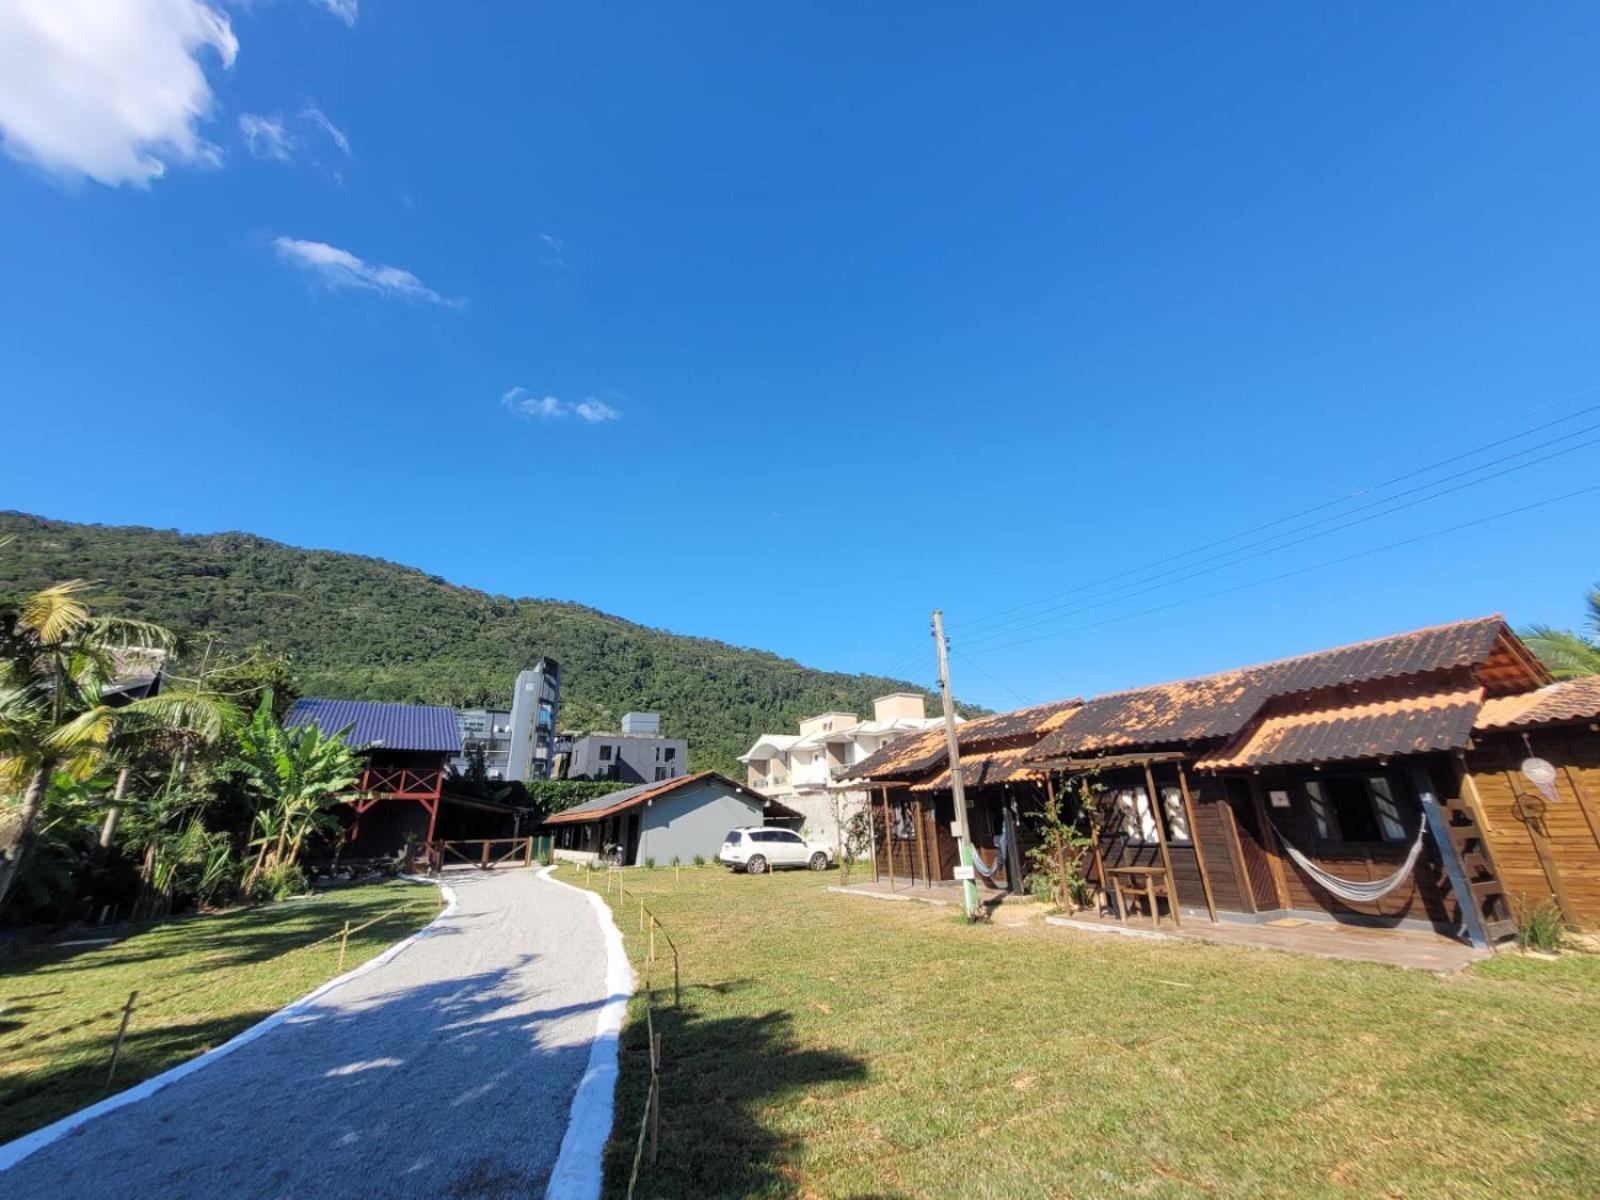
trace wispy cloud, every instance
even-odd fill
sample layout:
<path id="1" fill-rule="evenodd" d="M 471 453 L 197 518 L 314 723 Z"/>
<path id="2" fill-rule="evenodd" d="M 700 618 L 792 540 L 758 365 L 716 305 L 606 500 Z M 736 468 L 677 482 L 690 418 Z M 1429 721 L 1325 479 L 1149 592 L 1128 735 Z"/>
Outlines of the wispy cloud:
<path id="1" fill-rule="evenodd" d="M 587 423 L 600 423 L 618 420 L 622 414 L 610 404 L 590 396 L 573 404 L 551 395 L 540 395 L 524 387 L 515 386 L 503 393 L 501 400 L 503 406 L 520 416 L 545 420 L 558 419 L 574 416 Z"/>
<path id="2" fill-rule="evenodd" d="M 299 114 L 301 118 L 321 129 L 347 157 L 351 155 L 351 146 L 347 135 L 329 119 L 323 111 L 313 102 L 308 102 Z"/>
<path id="3" fill-rule="evenodd" d="M 291 160 L 297 141 L 284 124 L 281 117 L 244 113 L 238 119 L 239 127 L 251 154 L 256 157 L 286 162 Z"/>
<path id="4" fill-rule="evenodd" d="M 539 261 L 545 265 L 564 266 L 564 242 L 560 238 L 548 233 L 540 232 L 535 235 L 542 248 Z"/>
<path id="5" fill-rule="evenodd" d="M 348 26 L 353 27 L 357 21 L 359 0 L 311 0 L 317 5 L 343 21 Z"/>
<path id="6" fill-rule="evenodd" d="M 0 5 L 0 140 L 8 154 L 66 178 L 88 177 L 108 186 L 128 184 L 145 188 L 171 165 L 219 165 L 223 151 L 200 135 L 197 127 L 211 112 L 214 96 L 198 59 L 209 48 L 226 69 L 232 65 L 239 46 L 226 15 L 198 0 L 8 0 Z"/>
<path id="7" fill-rule="evenodd" d="M 386 297 L 426 302 L 449 307 L 461 307 L 465 302 L 444 297 L 424 284 L 415 274 L 397 267 L 370 263 L 346 250 L 324 243 L 279 236 L 274 241 L 274 247 L 280 258 L 306 271 L 319 283 L 334 290 L 362 290 L 375 292 Z"/>

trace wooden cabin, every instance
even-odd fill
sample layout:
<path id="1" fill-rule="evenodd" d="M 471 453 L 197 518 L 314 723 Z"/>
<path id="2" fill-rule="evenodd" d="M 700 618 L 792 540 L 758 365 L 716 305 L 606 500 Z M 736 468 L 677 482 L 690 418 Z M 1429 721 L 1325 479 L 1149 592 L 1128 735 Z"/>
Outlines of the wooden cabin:
<path id="1" fill-rule="evenodd" d="M 1045 771 L 1025 761 L 1028 752 L 1082 702 L 1074 698 L 965 722 L 958 727 L 969 827 L 986 881 L 1018 893 L 1023 888 L 1029 846 L 1029 815 L 1046 802 Z M 849 769 L 852 783 L 871 794 L 875 876 L 926 886 L 953 880 L 959 860 L 945 730 L 937 728 L 891 743 Z"/>
<path id="2" fill-rule="evenodd" d="M 1011 845 L 1027 846 L 1027 807 L 1014 797 L 1051 793 L 1097 831 L 1087 874 L 1111 911 L 1156 919 L 1263 922 L 1288 918 L 1443 931 L 1483 946 L 1512 934 L 1524 903 L 1551 898 L 1575 924 L 1594 926 L 1600 912 L 1600 683 L 1558 684 L 1499 616 L 1427 629 L 1212 675 L 1002 714 L 963 726 L 960 742 L 971 829 L 981 858 L 1009 808 L 1018 832 Z M 950 881 L 956 860 L 946 754 L 941 740 L 926 735 L 889 748 L 858 766 L 855 775 L 877 789 L 877 871 L 918 882 Z M 1517 763 L 1537 755 L 1556 777 L 1535 801 Z"/>
<path id="3" fill-rule="evenodd" d="M 515 826 L 515 811 L 508 806 L 446 792 L 447 760 L 461 753 L 461 738 L 454 710 L 442 707 L 310 698 L 297 700 L 285 719 L 285 727 L 313 724 L 329 735 L 342 734 L 347 744 L 364 758 L 362 776 L 341 813 L 351 857 L 368 858 L 394 855 L 410 841 L 429 842 L 439 839 L 511 837 Z"/>
<path id="4" fill-rule="evenodd" d="M 1531 904 L 1554 903 L 1571 926 L 1588 931 L 1600 931 L 1600 676 L 1556 683 L 1532 692 L 1488 700 L 1477 715 L 1471 747 L 1462 755 L 1468 799 L 1492 853 L 1503 885 L 1518 914 Z"/>

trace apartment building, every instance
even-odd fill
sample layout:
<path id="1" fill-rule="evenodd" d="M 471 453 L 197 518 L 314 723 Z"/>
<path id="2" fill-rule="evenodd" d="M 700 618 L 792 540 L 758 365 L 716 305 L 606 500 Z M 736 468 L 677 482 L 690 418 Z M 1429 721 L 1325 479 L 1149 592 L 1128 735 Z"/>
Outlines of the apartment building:
<path id="1" fill-rule="evenodd" d="M 687 739 L 666 737 L 660 733 L 660 716 L 655 713 L 630 712 L 623 715 L 620 732 L 592 732 L 574 738 L 557 773 L 573 779 L 614 780 L 625 783 L 655 783 L 671 780 L 687 774 Z"/>
<path id="2" fill-rule="evenodd" d="M 557 747 L 561 668 L 555 660 L 544 656 L 515 678 L 511 709 L 486 708 L 456 710 L 456 720 L 461 740 L 461 750 L 450 759 L 449 766 L 463 775 L 468 770 L 472 753 L 481 750 L 488 778 L 498 781 L 527 781 L 549 778 Z"/>
<path id="3" fill-rule="evenodd" d="M 804 815 L 806 836 L 837 842 L 839 822 L 862 810 L 868 799 L 865 791 L 841 791 L 834 780 L 850 776 L 847 769 L 895 739 L 935 726 L 940 719 L 927 716 L 924 696 L 916 693 L 896 693 L 875 699 L 873 718 L 863 722 L 855 712 L 829 711 L 800 721 L 798 734 L 762 734 L 740 760 L 746 765 L 748 786 Z"/>

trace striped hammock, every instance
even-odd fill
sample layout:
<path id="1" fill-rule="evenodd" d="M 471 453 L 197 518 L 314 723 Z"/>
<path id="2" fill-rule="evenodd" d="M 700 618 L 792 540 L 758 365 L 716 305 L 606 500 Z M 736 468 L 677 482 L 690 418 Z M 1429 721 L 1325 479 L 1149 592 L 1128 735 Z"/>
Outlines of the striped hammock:
<path id="1" fill-rule="evenodd" d="M 983 879 L 993 884 L 996 876 L 1005 866 L 1007 859 L 1007 845 L 1004 831 L 1002 831 L 996 842 L 996 856 L 993 865 L 986 867 L 976 846 L 972 846 L 972 856 L 974 868 Z"/>
<path id="2" fill-rule="evenodd" d="M 1291 858 L 1305 873 L 1326 890 L 1339 898 L 1352 903 L 1364 903 L 1378 900 L 1397 888 L 1410 876 L 1421 853 L 1427 824 L 1425 815 L 1416 836 L 1405 859 L 1393 873 L 1378 880 L 1359 882 L 1348 881 L 1328 873 L 1303 854 L 1273 825 L 1274 833 Z"/>

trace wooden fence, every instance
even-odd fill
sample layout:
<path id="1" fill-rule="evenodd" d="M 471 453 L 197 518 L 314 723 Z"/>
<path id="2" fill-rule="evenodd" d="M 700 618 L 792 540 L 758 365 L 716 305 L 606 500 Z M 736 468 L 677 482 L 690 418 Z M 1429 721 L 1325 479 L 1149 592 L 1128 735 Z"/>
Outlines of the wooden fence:
<path id="1" fill-rule="evenodd" d="M 407 869 L 415 873 L 438 874 L 446 866 L 468 866 L 487 871 L 506 864 L 528 868 L 551 852 L 552 838 L 526 836 L 515 838 L 422 841 L 412 844 L 407 859 Z"/>

